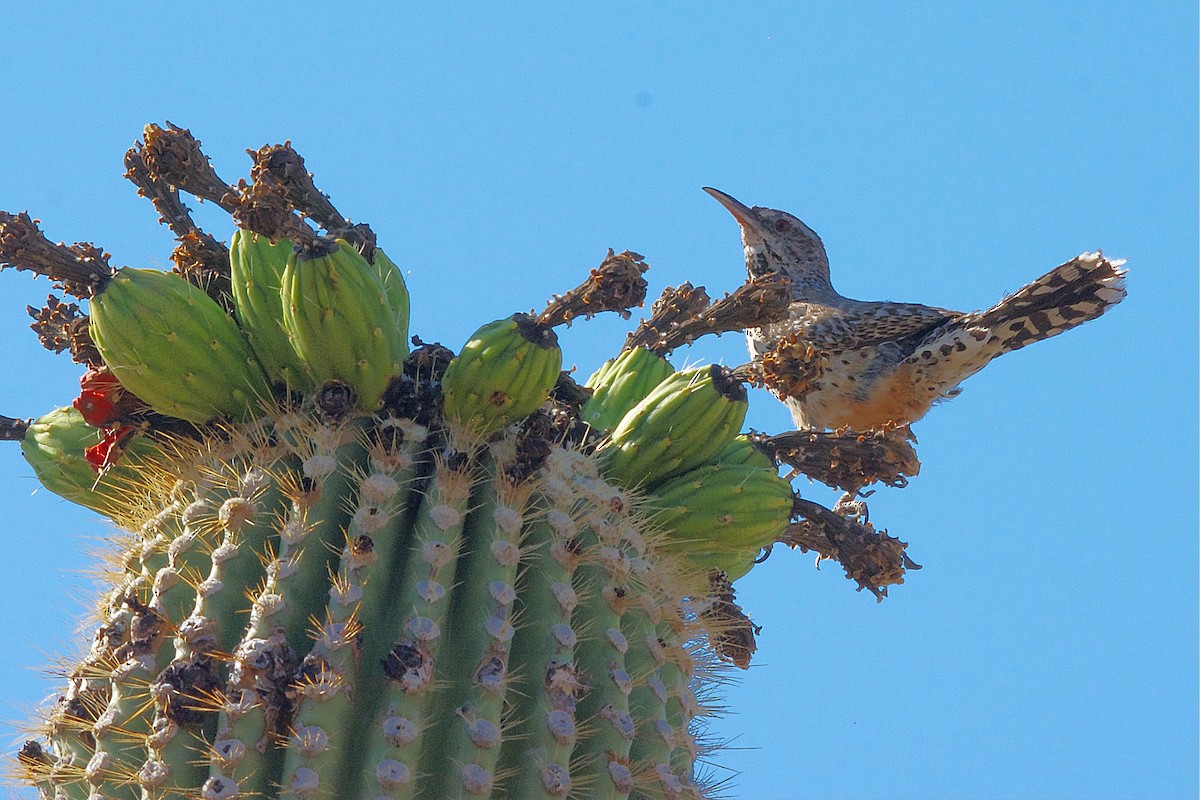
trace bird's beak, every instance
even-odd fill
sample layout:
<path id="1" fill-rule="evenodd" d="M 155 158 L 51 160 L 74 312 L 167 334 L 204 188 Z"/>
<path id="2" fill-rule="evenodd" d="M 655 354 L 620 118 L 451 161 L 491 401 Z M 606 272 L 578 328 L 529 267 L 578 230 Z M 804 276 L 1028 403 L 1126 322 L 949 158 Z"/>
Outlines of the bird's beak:
<path id="1" fill-rule="evenodd" d="M 751 213 L 751 209 L 731 196 L 712 187 L 703 187 L 703 190 L 709 194 L 720 203 L 733 215 L 740 225 L 744 227 L 748 226 L 752 229 L 756 229 L 757 225 Z"/>

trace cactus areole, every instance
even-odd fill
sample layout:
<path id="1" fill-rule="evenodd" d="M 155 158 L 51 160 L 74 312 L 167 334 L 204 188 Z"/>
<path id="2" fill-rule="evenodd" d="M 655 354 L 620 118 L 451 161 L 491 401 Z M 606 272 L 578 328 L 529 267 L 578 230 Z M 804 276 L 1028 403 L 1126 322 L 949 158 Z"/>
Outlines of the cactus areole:
<path id="1" fill-rule="evenodd" d="M 409 297 L 400 269 L 379 250 L 373 232 L 340 216 L 287 144 L 257 151 L 250 183 L 223 184 L 186 129 L 151 126 L 125 159 L 129 174 L 179 237 L 175 272 L 111 267 L 99 247 L 52 245 L 29 216 L 0 213 L 0 264 L 45 274 L 87 307 L 59 302 L 32 314 L 42 342 L 88 366 L 79 400 L 31 421 L 3 418 L 3 438 L 17 440 L 44 487 L 109 518 L 119 531 L 87 652 L 71 667 L 13 763 L 19 779 L 54 800 L 228 800 L 232 798 L 701 799 L 718 792 L 696 764 L 713 749 L 702 734 L 722 668 L 751 659 L 754 631 L 729 588 L 776 540 L 846 554 L 859 542 L 860 583 L 880 595 L 903 574 L 903 545 L 842 514 L 838 549 L 813 525 L 832 523 L 815 513 L 793 523 L 798 506 L 769 449 L 743 431 L 748 397 L 737 373 L 711 365 L 676 371 L 663 354 L 640 347 L 616 353 L 582 388 L 565 372 L 554 325 L 642 301 L 641 256 L 611 252 L 578 289 L 555 298 L 541 315 L 518 314 L 481 326 L 456 353 L 409 335 Z M 177 197 L 181 190 L 216 203 L 240 225 L 230 249 L 195 226 Z M 668 329 L 671 306 L 656 303 L 653 330 Z M 885 579 L 860 564 L 902 564 Z"/>

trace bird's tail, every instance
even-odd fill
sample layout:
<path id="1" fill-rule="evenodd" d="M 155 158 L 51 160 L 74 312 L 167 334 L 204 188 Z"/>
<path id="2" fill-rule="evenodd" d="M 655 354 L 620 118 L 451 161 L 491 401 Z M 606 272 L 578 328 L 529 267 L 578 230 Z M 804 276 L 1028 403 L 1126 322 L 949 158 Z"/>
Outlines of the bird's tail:
<path id="1" fill-rule="evenodd" d="M 1001 353 L 1016 350 L 1030 343 L 1051 337 L 1098 317 L 1126 297 L 1124 260 L 1110 261 L 1099 252 L 1082 254 L 1042 276 L 987 310 L 977 313 L 967 324 L 972 330 L 988 332 L 988 341 L 998 346 Z"/>

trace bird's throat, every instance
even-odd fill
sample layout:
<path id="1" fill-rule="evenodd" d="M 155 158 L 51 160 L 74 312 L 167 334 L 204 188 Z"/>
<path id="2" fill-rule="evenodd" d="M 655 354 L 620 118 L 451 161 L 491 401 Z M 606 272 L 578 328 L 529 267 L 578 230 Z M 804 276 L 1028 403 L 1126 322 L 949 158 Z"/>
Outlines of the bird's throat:
<path id="1" fill-rule="evenodd" d="M 773 252 L 764 241 L 745 243 L 744 249 L 747 271 L 750 278 L 759 278 L 778 273 L 787 276 L 793 285 L 792 300 L 819 301 L 840 297 L 831 285 L 827 263 L 822 259 L 793 253 L 785 255 Z"/>

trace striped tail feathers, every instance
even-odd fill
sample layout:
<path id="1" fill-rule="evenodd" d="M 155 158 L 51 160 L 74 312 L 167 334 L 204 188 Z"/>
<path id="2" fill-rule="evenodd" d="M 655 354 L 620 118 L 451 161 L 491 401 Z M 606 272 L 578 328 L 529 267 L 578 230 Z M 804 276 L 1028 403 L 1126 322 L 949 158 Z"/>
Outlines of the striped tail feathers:
<path id="1" fill-rule="evenodd" d="M 972 315 L 963 320 L 977 337 L 986 330 L 989 344 L 998 344 L 1001 352 L 1016 350 L 1030 343 L 1049 338 L 1100 316 L 1126 297 L 1124 259 L 1109 261 L 1098 251 L 1079 255 L 1035 280 L 989 309 Z"/>

